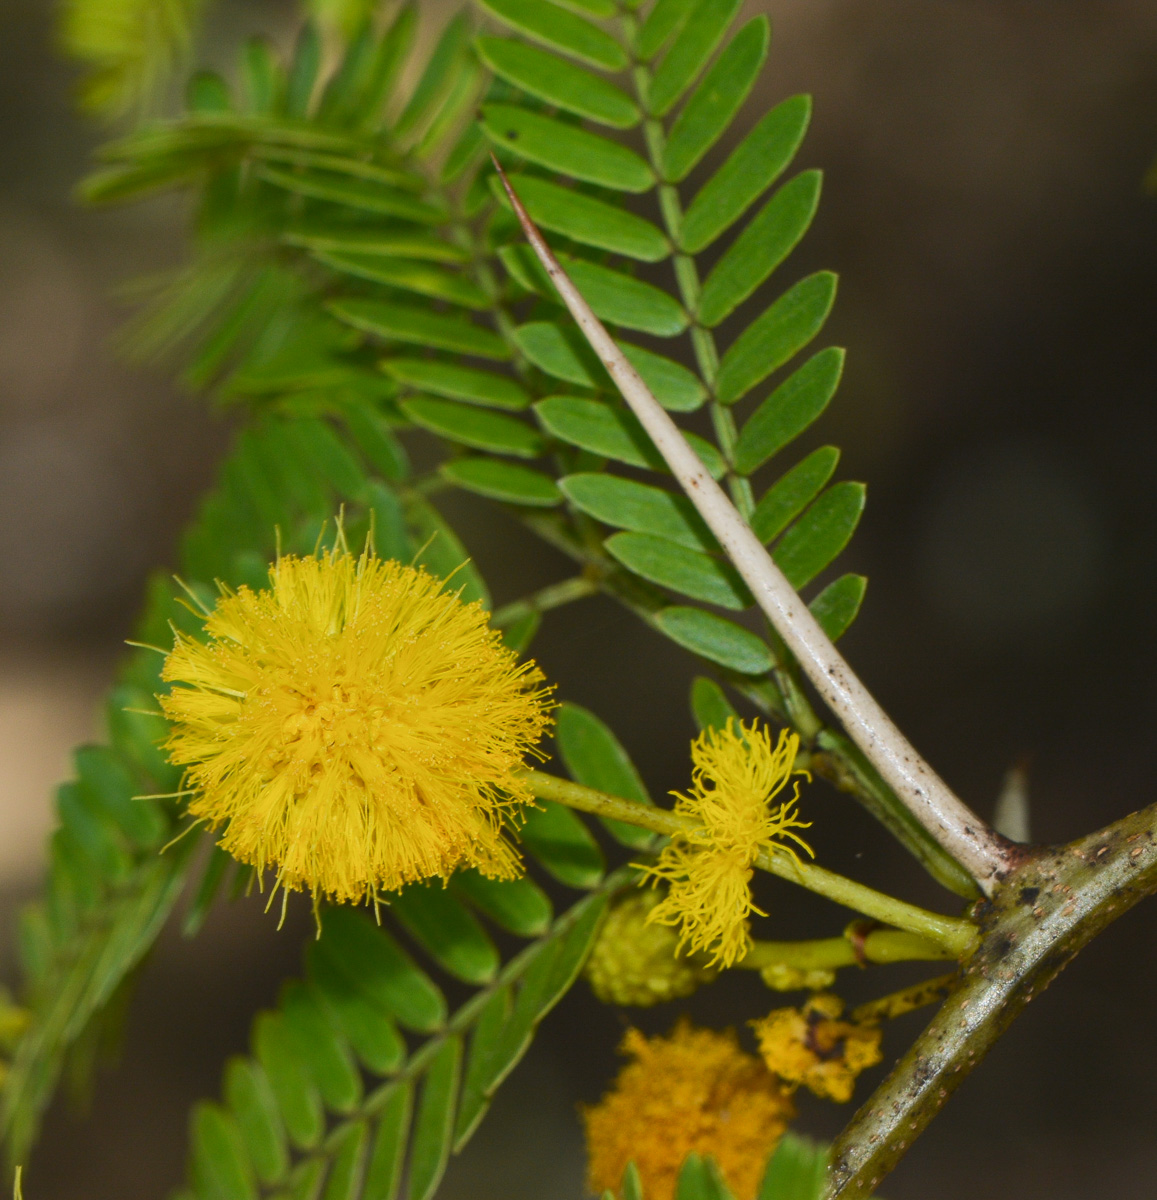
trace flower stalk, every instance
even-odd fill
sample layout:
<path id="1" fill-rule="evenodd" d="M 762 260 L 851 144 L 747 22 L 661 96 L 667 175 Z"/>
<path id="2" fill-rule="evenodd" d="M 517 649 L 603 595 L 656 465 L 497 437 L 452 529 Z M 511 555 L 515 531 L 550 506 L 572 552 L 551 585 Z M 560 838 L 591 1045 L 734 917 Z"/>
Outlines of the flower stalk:
<path id="1" fill-rule="evenodd" d="M 937 943 L 954 958 L 967 957 L 977 941 L 976 928 L 967 920 L 934 913 L 885 894 L 816 865 L 799 861 L 789 850 L 772 846 L 757 854 L 755 866 L 871 918 Z M 535 797 L 606 818 L 623 821 L 667 837 L 677 836 L 695 826 L 692 820 L 671 811 L 614 796 L 533 769 L 522 776 Z"/>

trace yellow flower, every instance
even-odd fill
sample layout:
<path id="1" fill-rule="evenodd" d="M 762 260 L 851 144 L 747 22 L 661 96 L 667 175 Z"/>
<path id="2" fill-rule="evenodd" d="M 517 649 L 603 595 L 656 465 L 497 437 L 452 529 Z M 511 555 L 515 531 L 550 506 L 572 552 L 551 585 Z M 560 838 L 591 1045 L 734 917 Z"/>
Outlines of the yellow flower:
<path id="1" fill-rule="evenodd" d="M 668 928 L 648 923 L 649 913 L 662 901 L 662 896 L 654 890 L 634 890 L 616 902 L 605 919 L 583 969 L 595 994 L 604 1003 L 626 1006 L 647 1007 L 692 994 L 702 984 L 715 978 L 716 972 L 678 953 L 678 936 Z"/>
<path id="2" fill-rule="evenodd" d="M 798 736 L 783 730 L 773 748 L 769 730 L 755 722 L 747 726 L 730 721 L 724 730 L 706 729 L 692 745 L 693 774 L 691 795 L 676 794 L 675 812 L 694 818 L 696 825 L 672 839 L 648 874 L 669 881 L 668 896 L 649 914 L 649 921 L 680 926 L 680 946 L 712 955 L 712 963 L 730 967 L 747 952 L 749 914 L 767 915 L 753 906 L 749 886 L 757 851 L 776 838 L 791 838 L 810 854 L 810 848 L 791 830 L 810 827 L 796 818 L 798 783 L 791 799 L 775 807 L 771 803 L 795 772 L 794 764 L 799 744 Z"/>
<path id="3" fill-rule="evenodd" d="M 690 1152 L 713 1157 L 736 1200 L 754 1200 L 767 1159 L 794 1115 L 793 1103 L 760 1061 L 740 1048 L 734 1033 L 695 1029 L 683 1020 L 668 1038 L 645 1038 L 638 1030 L 629 1030 L 620 1049 L 632 1060 L 621 1070 L 615 1084 L 599 1103 L 583 1110 L 588 1149 L 588 1186 L 594 1193 L 617 1192 L 629 1161 L 636 1162 L 646 1200 L 673 1200 L 680 1167 Z"/>
<path id="4" fill-rule="evenodd" d="M 861 1072 L 881 1061 L 881 1030 L 877 1025 L 839 1020 L 844 1004 L 836 995 L 827 993 L 814 996 L 800 1009 L 788 1008 L 774 1010 L 765 1018 L 751 1022 L 759 1040 L 760 1051 L 768 1068 L 793 1089 L 802 1084 L 819 1097 L 845 1103 L 851 1098 L 856 1079 Z"/>
<path id="5" fill-rule="evenodd" d="M 180 635 L 164 666 L 163 680 L 181 684 L 159 699 L 173 727 L 166 745 L 173 763 L 187 767 L 185 785 L 194 794 L 188 811 L 214 829 L 223 826 L 222 848 L 260 871 L 275 867 L 278 885 L 339 901 L 357 901 L 469 865 L 492 877 L 512 877 L 521 872 L 517 854 L 501 835 L 502 821 L 532 798 L 517 769 L 547 726 L 549 704 L 540 671 L 505 648 L 479 603 L 466 605 L 423 570 L 336 549 L 310 557 L 282 556 L 270 569 L 269 589 L 225 591 L 205 623 L 206 642 Z"/>

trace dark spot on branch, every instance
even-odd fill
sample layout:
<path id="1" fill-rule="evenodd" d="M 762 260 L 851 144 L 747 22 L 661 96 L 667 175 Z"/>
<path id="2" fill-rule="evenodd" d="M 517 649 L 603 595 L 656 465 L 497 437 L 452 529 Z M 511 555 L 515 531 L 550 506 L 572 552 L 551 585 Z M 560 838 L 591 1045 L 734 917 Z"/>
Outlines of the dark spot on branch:
<path id="1" fill-rule="evenodd" d="M 1026 887 L 1021 888 L 1019 894 L 1019 904 L 1026 906 L 1033 905 L 1042 891 L 1040 887 Z"/>

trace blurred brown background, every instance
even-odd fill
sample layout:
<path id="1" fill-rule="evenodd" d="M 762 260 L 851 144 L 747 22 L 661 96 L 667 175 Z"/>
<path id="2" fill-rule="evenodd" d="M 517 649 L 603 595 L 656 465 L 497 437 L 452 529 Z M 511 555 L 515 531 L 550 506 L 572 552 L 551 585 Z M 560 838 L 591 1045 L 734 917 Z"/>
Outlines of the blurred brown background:
<path id="1" fill-rule="evenodd" d="M 842 293 L 827 336 L 850 350 L 845 385 L 816 437 L 845 447 L 843 474 L 870 483 L 868 513 L 844 564 L 872 577 L 864 614 L 846 641 L 850 657 L 917 745 L 975 807 L 990 812 L 1005 770 L 1028 758 L 1036 838 L 1063 841 L 1153 799 L 1157 655 L 1157 207 L 1140 182 L 1157 149 L 1157 4 L 1136 0 L 763 0 L 775 26 L 771 63 L 751 112 L 797 90 L 815 93 L 816 117 L 798 164 L 826 169 L 825 197 L 814 230 L 781 277 L 827 265 L 842 273 Z M 72 113 L 71 70 L 53 55 L 50 5 L 41 0 L 5 0 L 0 9 L 0 923 L 0 951 L 10 972 L 12 913 L 37 885 L 52 785 L 66 775 L 68 748 L 96 730 L 95 706 L 130 625 L 147 566 L 172 558 L 175 536 L 211 473 L 226 432 L 198 399 L 179 394 L 163 375 L 117 365 L 108 341 L 123 314 L 111 292 L 126 276 L 168 265 L 180 256 L 180 209 L 170 203 L 94 215 L 69 199 L 99 133 Z M 892 1200 L 1012 1195 L 1028 1200 L 1068 1200 L 1095 1191 L 1123 1200 L 1153 1196 L 1151 1149 L 1157 1129 L 1157 903 L 1113 926 L 1018 1023 L 886 1186 Z M 25 1194 L 36 1200 L 157 1198 L 179 1181 L 188 1103 L 217 1091 L 223 1057 L 244 1047 L 251 1015 L 296 965 L 309 922 L 303 910 L 280 934 L 255 904 L 218 912 L 194 943 L 167 936 L 145 970 L 120 1068 L 103 1076 L 89 1117 L 54 1110 Z M 595 1099 L 612 1073 L 622 1017 L 593 1003 L 582 985 L 558 1009 L 442 1190 L 447 1200 L 580 1197 L 583 1155 L 574 1101 Z M 607 603 L 591 602 L 547 622 L 536 652 L 564 696 L 594 707 L 618 729 L 656 794 L 685 783 L 689 663 Z M 817 785 L 807 796 L 824 862 L 931 905 L 946 901 L 852 804 Z M 562 573 L 537 545 L 461 506 L 457 514 L 500 602 Z M 289 31 L 289 4 L 220 2 L 203 57 L 221 61 L 242 30 Z M 781 936 L 841 928 L 844 915 L 789 890 L 770 891 Z M 729 981 L 692 1006 L 702 1020 L 738 1022 L 769 1001 L 752 979 Z M 803 1103 L 802 1128 L 830 1135 L 849 1112 Z M 848 982 L 855 994 L 888 988 L 883 974 Z M 645 1015 L 647 1029 L 667 1028 L 674 1010 Z M 891 1031 L 894 1053 L 919 1025 Z"/>

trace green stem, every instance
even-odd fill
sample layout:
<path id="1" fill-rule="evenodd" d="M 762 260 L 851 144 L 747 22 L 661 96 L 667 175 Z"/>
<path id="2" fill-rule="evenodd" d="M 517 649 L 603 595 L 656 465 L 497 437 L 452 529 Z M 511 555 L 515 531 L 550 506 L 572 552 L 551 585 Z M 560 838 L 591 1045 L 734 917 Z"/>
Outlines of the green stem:
<path id="1" fill-rule="evenodd" d="M 528 596 L 501 607 L 491 615 L 491 624 L 500 629 L 534 612 L 541 613 L 598 593 L 601 587 L 597 579 L 584 576 L 576 576 L 558 583 L 549 585 Z"/>
<path id="2" fill-rule="evenodd" d="M 791 942 L 753 941 L 747 955 L 736 965 L 741 969 L 760 970 L 773 965 L 781 965 L 804 970 L 823 970 L 858 965 L 868 962 L 883 964 L 907 961 L 938 961 L 953 958 L 951 952 L 941 943 L 903 930 L 882 929 L 869 932 L 857 946 L 848 936 Z"/>
<path id="3" fill-rule="evenodd" d="M 975 944 L 977 933 L 969 921 L 930 912 L 885 894 L 818 866 L 801 862 L 789 850 L 773 845 L 759 852 L 753 865 L 874 919 L 939 943 L 955 958 L 966 956 Z M 696 826 L 693 819 L 668 810 L 613 796 L 539 771 L 526 771 L 525 776 L 536 798 L 555 801 L 569 807 L 633 825 L 670 837 L 675 837 Z"/>

